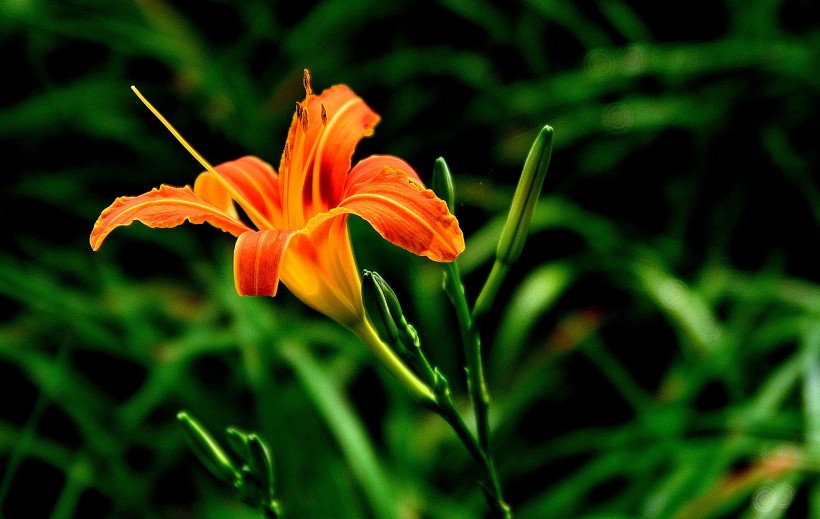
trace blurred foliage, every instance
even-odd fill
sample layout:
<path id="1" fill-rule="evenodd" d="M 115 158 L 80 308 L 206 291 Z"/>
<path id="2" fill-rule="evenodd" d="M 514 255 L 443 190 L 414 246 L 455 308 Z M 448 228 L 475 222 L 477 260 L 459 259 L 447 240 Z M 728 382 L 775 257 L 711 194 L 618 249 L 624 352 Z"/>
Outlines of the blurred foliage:
<path id="1" fill-rule="evenodd" d="M 5 518 L 258 518 L 203 469 L 188 448 L 175 414 L 187 408 L 214 432 L 233 426 L 256 432 L 271 446 L 285 518 L 480 518 L 486 509 L 469 458 L 443 421 L 414 405 L 349 333 L 304 307 L 284 290 L 274 300 L 237 297 L 232 287 L 231 239 L 201 225 L 153 232 L 134 224 L 92 254 L 87 241 L 94 219 L 116 196 L 140 194 L 161 183 L 191 184 L 199 168 L 128 90 L 134 83 L 213 164 L 252 153 L 277 165 L 305 66 L 311 70 L 316 90 L 346 82 L 384 117 L 374 136 L 361 144 L 358 154 L 389 153 L 405 157 L 428 182 L 436 157 L 445 157 L 456 179 L 457 215 L 467 236 L 467 250 L 459 260 L 470 298 L 483 284 L 526 151 L 544 123 L 555 128 L 555 150 L 527 245 L 483 326 L 496 453 L 506 494 L 518 518 L 803 518 L 820 516 L 820 288 L 818 274 L 820 87 L 820 5 L 808 0 L 733 0 L 674 3 L 609 0 L 426 1 L 326 0 L 315 2 L 205 0 L 185 5 L 163 0 L 0 0 L 0 40 L 4 73 L 0 136 L 5 161 L 1 209 L 7 228 L 0 257 L 0 514 Z M 367 226 L 352 224 L 360 267 L 377 271 L 392 285 L 434 360 L 448 374 L 459 404 L 467 406 L 457 329 L 441 288 L 442 268 L 383 243 Z"/>

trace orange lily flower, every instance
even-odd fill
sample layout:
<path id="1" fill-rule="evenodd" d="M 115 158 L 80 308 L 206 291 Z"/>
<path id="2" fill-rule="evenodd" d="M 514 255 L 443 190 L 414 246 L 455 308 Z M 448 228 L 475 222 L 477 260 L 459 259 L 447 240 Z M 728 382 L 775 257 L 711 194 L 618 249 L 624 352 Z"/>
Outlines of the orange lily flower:
<path id="1" fill-rule="evenodd" d="M 347 220 L 350 214 L 363 218 L 388 241 L 414 253 L 441 262 L 452 262 L 466 247 L 457 221 L 443 201 L 424 185 L 412 167 L 402 159 L 386 155 L 372 155 L 351 167 L 355 147 L 362 138 L 371 135 L 380 117 L 346 85 L 336 85 L 317 95 L 312 93 L 309 74 L 306 69 L 304 84 L 307 96 L 296 107 L 278 172 L 258 157 L 246 156 L 212 168 L 137 91 L 143 101 L 205 168 L 190 188 L 165 185 L 139 196 L 117 198 L 99 217 L 90 236 L 91 249 L 97 250 L 112 229 L 139 221 L 150 227 L 174 227 L 187 221 L 198 224 L 206 222 L 237 237 L 234 256 L 234 283 L 239 294 L 275 296 L 280 280 L 303 302 L 354 331 L 387 366 L 404 378 L 412 375 L 378 338 L 365 317 L 361 296 L 361 281 L 348 233 Z M 428 388 L 415 387 L 415 392 L 430 397 Z"/>

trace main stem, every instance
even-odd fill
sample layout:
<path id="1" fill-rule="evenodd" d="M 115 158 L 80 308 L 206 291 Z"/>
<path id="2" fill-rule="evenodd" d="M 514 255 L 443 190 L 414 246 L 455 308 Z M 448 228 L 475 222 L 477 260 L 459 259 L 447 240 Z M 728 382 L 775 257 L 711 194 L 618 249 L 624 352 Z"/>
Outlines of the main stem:
<path id="1" fill-rule="evenodd" d="M 478 466 L 482 477 L 481 486 L 490 509 L 498 519 L 512 519 L 512 511 L 503 498 L 500 482 L 490 454 L 480 446 L 453 404 L 448 387 L 438 394 L 438 406 L 436 410 L 453 429 Z"/>
<path id="2" fill-rule="evenodd" d="M 467 303 L 457 264 L 453 262 L 448 264 L 447 282 L 462 333 L 462 339 L 467 366 L 468 388 L 476 415 L 476 428 L 480 446 L 485 452 L 490 453 L 489 430 L 489 419 L 488 415 L 490 399 L 484 375 L 483 362 L 481 356 L 481 344 L 478 329 L 474 324 Z"/>
<path id="3" fill-rule="evenodd" d="M 489 501 L 492 493 L 491 506 L 498 517 L 511 518 L 512 514 L 510 508 L 503 500 L 500 482 L 493 458 L 490 442 L 489 410 L 490 398 L 485 378 L 481 353 L 481 343 L 478 328 L 473 320 L 468 306 L 457 263 L 453 262 L 447 265 L 448 272 L 446 278 L 447 290 L 450 295 L 462 333 L 462 338 L 467 366 L 467 384 L 475 413 L 478 442 L 477 446 L 481 454 L 481 460 L 477 459 L 486 469 L 488 482 L 492 488 L 484 488 Z M 459 416 L 457 421 L 449 421 L 460 437 L 459 427 L 467 428 Z"/>

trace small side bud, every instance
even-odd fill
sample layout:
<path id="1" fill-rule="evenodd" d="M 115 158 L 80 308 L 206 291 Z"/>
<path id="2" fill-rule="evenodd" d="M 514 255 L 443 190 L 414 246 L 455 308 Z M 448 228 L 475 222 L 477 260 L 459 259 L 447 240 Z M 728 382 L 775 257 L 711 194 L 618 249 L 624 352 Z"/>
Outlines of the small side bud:
<path id="1" fill-rule="evenodd" d="M 362 294 L 364 307 L 368 317 L 382 340 L 395 347 L 403 346 L 400 339 L 396 313 L 401 314 L 401 310 L 396 295 L 378 273 L 364 270 L 362 282 Z"/>
<path id="2" fill-rule="evenodd" d="M 253 506 L 267 506 L 274 498 L 274 474 L 272 457 L 266 444 L 254 433 L 248 434 L 232 427 L 226 430 L 231 447 L 237 455 L 244 460 L 241 476 L 241 482 L 235 484 L 241 500 Z"/>
<path id="3" fill-rule="evenodd" d="M 450 398 L 450 389 L 448 380 L 438 368 L 433 368 L 433 389 L 436 394 L 445 398 Z"/>
<path id="4" fill-rule="evenodd" d="M 448 167 L 443 157 L 439 157 L 435 162 L 433 172 L 431 187 L 438 197 L 445 201 L 450 212 L 454 215 L 455 207 L 455 193 L 453 179 Z"/>
<path id="5" fill-rule="evenodd" d="M 195 455 L 218 480 L 233 484 L 241 478 L 240 469 L 236 467 L 229 457 L 207 430 L 193 417 L 185 411 L 177 413 L 177 419 L 187 433 L 186 437 Z"/>

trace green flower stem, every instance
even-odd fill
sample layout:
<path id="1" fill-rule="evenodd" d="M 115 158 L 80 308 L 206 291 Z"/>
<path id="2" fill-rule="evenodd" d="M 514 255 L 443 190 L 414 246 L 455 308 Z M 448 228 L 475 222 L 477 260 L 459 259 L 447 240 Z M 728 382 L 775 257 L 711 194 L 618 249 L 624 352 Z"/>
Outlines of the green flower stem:
<path id="1" fill-rule="evenodd" d="M 396 355 L 390 347 L 381 340 L 376 331 L 367 319 L 363 317 L 359 322 L 349 327 L 356 335 L 371 351 L 385 368 L 399 380 L 411 394 L 424 404 L 435 407 L 436 403 L 436 397 L 431 388 L 417 377 Z"/>
<path id="2" fill-rule="evenodd" d="M 476 321 L 470 312 L 457 263 L 454 261 L 446 264 L 447 271 L 445 277 L 444 289 L 454 306 L 461 331 L 461 335 L 467 364 L 468 389 L 476 416 L 476 427 L 480 445 L 489 458 L 490 452 L 488 411 L 490 399 L 485 380 L 481 351 L 481 344 Z M 433 176 L 434 191 L 443 197 L 451 211 L 455 211 L 454 185 L 452 180 L 452 176 L 444 159 L 440 158 L 435 161 Z M 498 281 L 499 286 L 503 279 L 503 274 Z"/>
<path id="3" fill-rule="evenodd" d="M 489 275 L 477 299 L 471 316 L 473 325 L 477 327 L 491 306 L 510 268 L 511 264 L 500 259 L 496 259 Z"/>
<path id="4" fill-rule="evenodd" d="M 421 403 L 444 418 L 452 428 L 478 466 L 480 474 L 480 484 L 494 517 L 508 519 L 512 517 L 510 509 L 503 500 L 499 479 L 489 451 L 489 437 L 486 426 L 480 441 L 476 439 L 453 404 L 447 379 L 426 357 L 415 329 L 406 321 L 395 293 L 378 273 L 365 271 L 363 279 L 363 299 L 367 317 L 364 323 L 353 329 L 370 348 L 378 353 L 384 364 L 400 378 L 411 391 L 418 392 L 417 385 L 421 384 L 424 389 L 431 389 L 433 398 L 427 398 Z M 483 387 L 482 423 L 487 424 L 486 410 L 489 399 L 483 381 L 483 370 L 481 364 L 478 337 L 476 332 L 472 337 L 475 348 L 470 348 L 471 356 L 467 373 L 478 373 L 480 382 L 468 381 L 469 387 Z M 447 290 L 453 301 L 462 301 L 457 305 L 460 322 L 469 328 L 470 318 L 463 289 L 457 269 L 453 266 L 447 279 L 456 280 Z M 409 369 L 392 351 L 397 351 L 415 372 L 409 376 L 405 371 Z"/>
<path id="5" fill-rule="evenodd" d="M 454 306 L 461 331 L 461 335 L 467 363 L 467 379 L 468 389 L 476 417 L 477 441 L 453 405 L 450 395 L 449 386 L 444 376 L 429 365 L 420 348 L 418 355 L 422 362 L 428 379 L 432 376 L 431 383 L 435 390 L 439 405 L 435 410 L 449 423 L 479 466 L 482 474 L 482 488 L 490 508 L 496 517 L 507 519 L 512 517 L 511 508 L 504 502 L 499 478 L 495 467 L 490 448 L 488 411 L 490 399 L 485 380 L 480 339 L 476 318 L 470 312 L 457 263 L 452 261 L 446 265 L 444 289 Z M 455 202 L 454 185 L 451 174 L 445 160 L 441 157 L 435 161 L 433 176 L 433 189 L 446 203 L 451 212 L 455 213 Z M 491 276 L 491 280 L 497 280 L 496 293 L 506 271 L 500 275 Z"/>
<path id="6" fill-rule="evenodd" d="M 480 446 L 489 456 L 490 450 L 488 409 L 489 411 L 490 398 L 484 375 L 483 363 L 481 355 L 481 344 L 478 329 L 471 317 L 458 267 L 456 262 L 447 264 L 447 272 L 445 284 L 445 289 L 453 304 L 460 327 L 467 366 L 468 388 L 476 415 L 476 428 Z"/>
<path id="7" fill-rule="evenodd" d="M 496 517 L 508 519 L 512 518 L 511 510 L 504 500 L 499 479 L 493 458 L 490 443 L 489 410 L 490 398 L 484 375 L 480 337 L 477 325 L 472 319 L 457 264 L 457 262 L 447 263 L 447 274 L 445 278 L 445 290 L 453 303 L 460 327 L 467 365 L 467 378 L 468 388 L 476 417 L 477 442 L 453 406 L 449 396 L 449 389 L 445 387 L 445 391 L 437 391 L 440 413 L 455 431 L 483 471 L 485 481 L 483 489 L 488 502 Z"/>
<path id="8" fill-rule="evenodd" d="M 490 509 L 495 517 L 502 519 L 512 519 L 512 510 L 504 500 L 499 479 L 491 455 L 480 446 L 452 402 L 449 387 L 445 377 L 436 370 L 436 394 L 438 398 L 438 405 L 435 410 L 451 427 L 476 463 L 481 473 L 481 486 Z"/>

